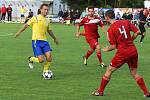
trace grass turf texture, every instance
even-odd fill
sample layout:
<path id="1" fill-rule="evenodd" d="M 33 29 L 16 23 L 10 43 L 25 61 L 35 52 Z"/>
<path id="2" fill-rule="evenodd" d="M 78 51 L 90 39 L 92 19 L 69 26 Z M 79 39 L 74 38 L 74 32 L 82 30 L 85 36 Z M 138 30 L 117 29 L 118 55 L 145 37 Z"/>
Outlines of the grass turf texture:
<path id="1" fill-rule="evenodd" d="M 107 68 L 101 68 L 98 65 L 98 60 L 95 54 L 90 57 L 88 61 L 88 66 L 84 66 L 82 62 L 82 57 L 88 49 L 88 45 L 85 42 L 84 37 L 78 38 L 80 39 L 75 38 L 75 32 L 76 30 L 74 26 L 66 26 L 62 24 L 52 24 L 52 27 L 55 34 L 58 38 L 60 43 L 57 47 L 54 43 L 52 39 L 48 38 L 48 42 L 49 41 L 53 49 L 53 63 L 52 70 L 54 74 L 54 78 L 51 80 L 44 80 L 41 75 L 43 70 L 42 64 L 35 64 L 35 68 L 32 70 L 28 69 L 27 58 L 28 56 L 32 55 L 31 40 L 31 30 L 29 29 L 22 33 L 21 36 L 15 39 L 11 36 L 0 36 L 0 96 L 0 100 L 57 100 L 55 99 L 62 100 L 146 100 L 143 98 L 143 94 L 135 82 L 130 75 L 127 65 L 122 66 L 119 70 L 114 73 L 110 82 L 107 86 L 105 92 L 106 96 L 102 97 L 97 97 L 91 96 L 91 93 L 94 89 L 99 87 L 100 80 L 106 69 Z M 150 60 L 149 53 L 150 49 L 149 45 L 150 39 L 149 29 L 147 27 L 147 35 L 145 39 L 143 44 L 138 44 L 139 36 L 135 42 L 139 52 L 139 67 L 138 71 L 145 79 L 146 84 L 150 90 L 150 81 L 149 77 L 150 67 L 149 68 Z M 6 35 L 11 33 L 15 33 L 21 26 L 21 24 L 6 24 L 0 23 L 0 34 Z M 102 52 L 104 62 L 108 65 L 115 52 L 105 53 Z M 102 34 L 100 41 L 103 45 L 109 44 L 106 40 L 106 36 Z"/>

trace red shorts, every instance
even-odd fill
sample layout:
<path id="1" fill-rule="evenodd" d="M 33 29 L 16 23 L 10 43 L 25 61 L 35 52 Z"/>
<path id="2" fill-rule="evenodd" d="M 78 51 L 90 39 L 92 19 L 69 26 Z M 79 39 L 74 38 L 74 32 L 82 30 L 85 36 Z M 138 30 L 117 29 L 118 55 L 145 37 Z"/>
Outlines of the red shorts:
<path id="1" fill-rule="evenodd" d="M 87 42 L 90 46 L 91 49 L 95 50 L 97 45 L 98 45 L 98 39 L 90 39 L 92 40 L 87 40 Z"/>
<path id="2" fill-rule="evenodd" d="M 138 64 L 138 54 L 136 48 L 137 47 L 132 46 L 127 49 L 123 49 L 118 51 L 117 52 L 113 59 L 112 59 L 110 64 L 112 67 L 119 68 L 125 63 L 127 63 L 130 69 L 131 68 L 137 68 Z"/>

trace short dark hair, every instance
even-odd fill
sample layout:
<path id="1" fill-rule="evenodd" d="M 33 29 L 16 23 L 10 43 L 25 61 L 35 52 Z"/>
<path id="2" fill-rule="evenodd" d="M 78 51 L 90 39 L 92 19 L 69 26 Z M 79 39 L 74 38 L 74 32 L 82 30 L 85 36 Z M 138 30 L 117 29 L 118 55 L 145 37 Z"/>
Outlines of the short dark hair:
<path id="1" fill-rule="evenodd" d="M 114 19 L 115 18 L 115 14 L 113 10 L 109 10 L 105 12 L 105 16 L 111 18 L 109 19 Z"/>
<path id="2" fill-rule="evenodd" d="M 48 4 L 42 4 L 40 7 L 41 10 L 43 7 L 43 6 L 47 6 L 48 8 Z"/>
<path id="3" fill-rule="evenodd" d="M 92 6 L 88 6 L 88 10 L 91 9 L 95 10 L 94 9 L 94 7 Z"/>

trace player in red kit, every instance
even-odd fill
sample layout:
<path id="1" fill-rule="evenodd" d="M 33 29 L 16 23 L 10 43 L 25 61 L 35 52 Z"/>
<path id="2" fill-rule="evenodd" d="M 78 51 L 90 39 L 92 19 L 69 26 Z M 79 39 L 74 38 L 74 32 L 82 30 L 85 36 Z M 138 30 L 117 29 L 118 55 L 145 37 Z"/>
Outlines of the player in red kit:
<path id="1" fill-rule="evenodd" d="M 82 19 L 82 20 L 77 26 L 77 30 L 76 37 L 78 37 L 82 35 L 84 35 L 88 44 L 89 44 L 90 48 L 87 52 L 85 56 L 83 57 L 84 59 L 84 65 L 87 65 L 87 59 L 88 59 L 90 55 L 92 55 L 95 50 L 96 50 L 97 56 L 100 63 L 101 67 L 105 67 L 106 65 L 103 63 L 101 55 L 100 46 L 98 42 L 98 38 L 100 37 L 98 33 L 98 26 L 102 26 L 101 27 L 104 31 L 104 25 L 101 19 L 98 17 L 94 15 L 94 8 L 92 7 L 88 7 L 88 16 Z M 82 33 L 80 31 L 80 26 L 84 26 L 84 31 L 86 32 Z"/>
<path id="2" fill-rule="evenodd" d="M 144 93 L 144 97 L 150 97 L 150 93 L 148 91 L 143 78 L 139 75 L 137 74 L 138 56 L 137 50 L 133 42 L 134 39 L 138 36 L 139 32 L 139 31 L 134 25 L 129 22 L 131 21 L 125 20 L 120 20 L 118 21 L 114 19 L 115 17 L 114 11 L 112 10 L 108 10 L 107 12 L 106 10 L 105 17 L 106 21 L 110 22 L 111 24 L 110 28 L 108 29 L 107 34 L 110 45 L 104 48 L 103 49 L 104 52 L 108 52 L 113 50 L 116 49 L 117 49 L 117 51 L 115 55 L 112 59 L 110 64 L 103 77 L 102 78 L 100 86 L 96 91 L 92 93 L 92 95 L 97 96 L 103 96 L 104 90 L 106 86 L 110 80 L 112 73 L 118 69 L 125 63 L 127 63 L 129 67 L 130 72 L 133 77 L 136 81 L 138 85 L 143 92 Z M 133 31 L 134 33 L 131 37 L 130 31 Z"/>

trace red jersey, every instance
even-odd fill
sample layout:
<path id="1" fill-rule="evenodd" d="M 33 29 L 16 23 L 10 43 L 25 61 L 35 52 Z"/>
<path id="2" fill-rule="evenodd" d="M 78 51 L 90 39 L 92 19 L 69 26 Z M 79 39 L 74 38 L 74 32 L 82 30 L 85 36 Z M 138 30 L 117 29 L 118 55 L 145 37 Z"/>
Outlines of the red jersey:
<path id="1" fill-rule="evenodd" d="M 6 7 L 2 7 L 1 10 L 2 15 L 4 13 L 6 13 L 6 9 L 7 11 Z"/>
<path id="2" fill-rule="evenodd" d="M 98 25 L 102 27 L 103 25 L 104 27 L 104 25 L 101 19 L 99 18 L 101 17 L 96 17 L 92 19 L 87 18 L 89 17 L 84 17 L 86 18 L 83 18 L 81 22 L 79 24 L 80 26 L 84 26 L 85 34 L 87 40 L 98 38 L 100 37 L 98 33 Z"/>
<path id="3" fill-rule="evenodd" d="M 12 12 L 12 8 L 10 7 L 7 8 L 7 13 L 11 13 Z"/>
<path id="4" fill-rule="evenodd" d="M 134 46 L 133 40 L 131 35 L 130 32 L 131 31 L 133 31 L 135 34 L 138 30 L 134 25 L 129 22 L 131 21 L 125 20 L 120 20 L 118 21 L 117 21 L 111 25 L 107 32 L 107 36 L 110 44 L 112 45 L 116 45 L 118 49 L 122 49 L 127 48 L 130 46 Z"/>

